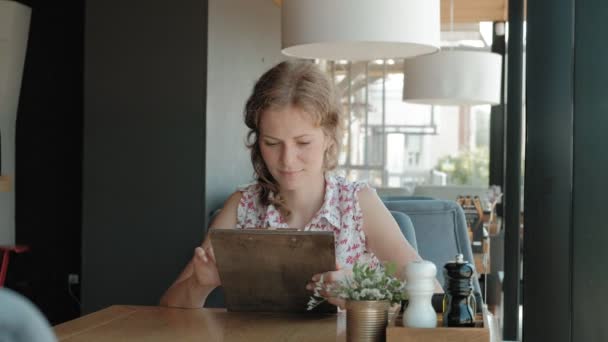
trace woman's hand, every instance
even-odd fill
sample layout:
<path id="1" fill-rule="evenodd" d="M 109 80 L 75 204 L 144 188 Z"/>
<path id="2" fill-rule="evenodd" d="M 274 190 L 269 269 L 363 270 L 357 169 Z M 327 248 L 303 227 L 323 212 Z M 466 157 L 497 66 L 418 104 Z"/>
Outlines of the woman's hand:
<path id="1" fill-rule="evenodd" d="M 341 309 L 345 309 L 345 300 L 337 297 L 332 297 L 332 294 L 327 291 L 326 288 L 330 288 L 336 285 L 337 283 L 342 281 L 346 278 L 352 276 L 352 269 L 339 269 L 335 271 L 332 271 L 316 274 L 311 278 L 311 282 L 308 283 L 306 287 L 309 290 L 314 291 L 317 282 L 322 280 L 323 286 L 323 290 L 319 291 L 319 295 L 327 299 L 328 302 L 339 307 Z"/>
<path id="2" fill-rule="evenodd" d="M 221 282 L 217 268 L 212 248 L 210 244 L 205 244 L 201 247 L 195 248 L 194 255 L 192 261 L 194 278 L 199 285 L 204 286 L 219 286 Z"/>

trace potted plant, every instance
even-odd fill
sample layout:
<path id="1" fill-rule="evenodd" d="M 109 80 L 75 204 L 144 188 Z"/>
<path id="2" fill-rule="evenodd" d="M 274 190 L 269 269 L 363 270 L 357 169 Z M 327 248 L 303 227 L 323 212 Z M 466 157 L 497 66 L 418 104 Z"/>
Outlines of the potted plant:
<path id="1" fill-rule="evenodd" d="M 308 311 L 328 299 L 320 294 L 324 293 L 330 297 L 340 298 L 346 300 L 347 320 L 347 341 L 385 341 L 386 328 L 388 321 L 388 309 L 393 304 L 399 304 L 404 297 L 405 282 L 395 276 L 396 266 L 392 263 L 388 263 L 382 266 L 372 267 L 367 264 L 355 263 L 350 276 L 339 282 L 328 285 L 321 278 L 315 285 L 314 294 L 310 298 L 308 305 Z"/>

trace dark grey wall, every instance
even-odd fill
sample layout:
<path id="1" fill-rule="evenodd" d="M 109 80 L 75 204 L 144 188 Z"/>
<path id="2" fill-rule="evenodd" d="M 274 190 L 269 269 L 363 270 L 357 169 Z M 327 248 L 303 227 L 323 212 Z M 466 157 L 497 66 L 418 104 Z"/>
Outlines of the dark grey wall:
<path id="1" fill-rule="evenodd" d="M 573 62 L 572 50 L 573 42 L 572 0 L 552 0 L 548 1 L 533 1 L 528 3 L 527 58 L 527 132 L 525 189 L 524 286 L 523 290 L 524 318 L 524 341 L 570 341 L 571 253 L 572 210 L 573 114 Z M 547 312 L 548 306 L 556 309 Z"/>
<path id="2" fill-rule="evenodd" d="M 248 152 L 244 144 L 246 132 L 242 114 L 245 102 L 251 91 L 255 81 L 266 70 L 284 58 L 280 52 L 280 8 L 268 0 L 209 0 L 208 68 L 207 95 L 207 112 L 206 185 L 206 212 L 209 213 L 222 205 L 227 196 L 235 190 L 238 185 L 251 181 L 252 169 Z"/>
<path id="3" fill-rule="evenodd" d="M 524 341 L 608 341 L 608 328 L 603 317 L 608 301 L 605 291 L 608 286 L 605 264 L 608 259 L 608 232 L 605 228 L 608 163 L 605 140 L 608 129 L 608 67 L 605 62 L 608 58 L 608 46 L 602 43 L 602 34 L 608 31 L 608 7 L 603 0 L 541 0 L 528 2 L 527 81 L 527 132 L 524 261 Z"/>
<path id="4" fill-rule="evenodd" d="M 83 207 L 82 305 L 85 313 L 113 304 L 155 304 L 162 293 L 183 267 L 203 234 L 204 217 L 205 169 L 204 165 L 206 69 L 207 1 L 191 0 L 171 2 L 152 0 L 137 0 L 122 2 L 118 8 L 116 3 L 102 0 L 90 0 L 86 2 L 85 33 Z"/>
<path id="5" fill-rule="evenodd" d="M 574 161 L 572 241 L 572 341 L 608 341 L 608 326 L 604 318 L 608 302 L 608 276 L 606 264 L 608 263 L 608 235 L 606 209 L 608 193 L 608 155 L 607 151 L 608 113 L 608 45 L 604 36 L 608 31 L 608 3 L 604 0 L 575 0 L 574 99 Z"/>
<path id="6" fill-rule="evenodd" d="M 83 49 L 84 1 L 61 1 L 27 0 L 22 2 L 32 8 L 31 24 L 17 119 L 16 146 L 16 242 L 32 247 L 28 253 L 11 255 L 6 285 L 28 297 L 42 311 L 53 325 L 78 317 L 80 311 L 77 301 L 69 295 L 67 283 L 68 273 L 80 274 L 82 133 Z M 72 288 L 75 296 L 80 292 L 75 284 Z"/>

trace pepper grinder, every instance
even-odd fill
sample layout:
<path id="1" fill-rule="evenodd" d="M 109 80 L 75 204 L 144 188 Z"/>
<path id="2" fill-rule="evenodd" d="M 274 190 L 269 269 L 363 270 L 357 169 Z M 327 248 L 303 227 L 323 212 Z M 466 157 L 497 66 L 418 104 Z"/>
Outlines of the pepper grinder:
<path id="1" fill-rule="evenodd" d="M 476 301 L 473 295 L 472 278 L 474 274 L 474 269 L 470 263 L 465 261 L 462 254 L 458 254 L 455 261 L 449 262 L 444 265 L 444 277 L 446 282 L 445 286 L 446 292 L 444 298 L 444 302 L 443 325 L 447 327 L 473 327 L 475 324 L 475 313 Z"/>
<path id="2" fill-rule="evenodd" d="M 405 327 L 428 328 L 433 328 L 437 326 L 437 317 L 431 301 L 435 286 L 434 281 L 437 270 L 435 265 L 429 261 L 414 261 L 406 265 L 405 272 L 406 284 L 405 288 L 407 292 L 409 303 L 403 314 L 403 324 Z"/>

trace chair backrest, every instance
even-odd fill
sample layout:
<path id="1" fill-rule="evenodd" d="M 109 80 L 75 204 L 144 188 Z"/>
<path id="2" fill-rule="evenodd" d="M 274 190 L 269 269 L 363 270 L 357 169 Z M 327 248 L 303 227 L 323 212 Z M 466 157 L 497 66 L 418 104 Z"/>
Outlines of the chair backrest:
<path id="1" fill-rule="evenodd" d="M 386 202 L 389 201 L 412 200 L 431 200 L 436 198 L 425 196 L 381 196 L 382 201 Z"/>
<path id="2" fill-rule="evenodd" d="M 415 231 L 414 226 L 411 220 L 405 213 L 398 211 L 390 211 L 392 215 L 397 223 L 402 233 L 406 239 L 410 244 L 417 252 L 418 249 L 416 235 Z"/>
<path id="3" fill-rule="evenodd" d="M 56 341 L 55 335 L 46 319 L 34 305 L 29 300 L 15 292 L 6 288 L 0 288 L 0 341 L 15 342 L 27 342 L 31 341 L 50 342 Z"/>
<path id="4" fill-rule="evenodd" d="M 437 278 L 444 287 L 443 266 L 449 261 L 454 260 L 457 254 L 463 254 L 465 260 L 469 261 L 474 266 L 473 254 L 467 231 L 467 227 L 463 210 L 456 202 L 443 200 L 405 200 L 403 201 L 388 201 L 384 203 L 389 210 L 402 212 L 408 215 L 413 224 L 419 253 L 423 259 L 431 261 L 436 264 L 438 272 Z M 473 285 L 476 292 L 481 293 L 478 279 L 474 276 Z"/>
<path id="5" fill-rule="evenodd" d="M 435 185 L 417 185 L 413 192 L 413 196 L 425 196 L 439 199 L 455 201 L 459 196 L 477 196 L 481 198 L 487 198 L 488 186 L 471 186 L 451 185 L 447 186 Z"/>

